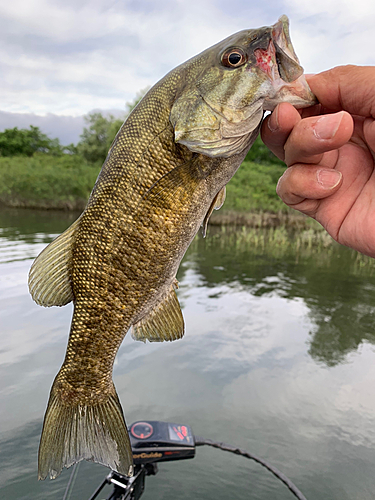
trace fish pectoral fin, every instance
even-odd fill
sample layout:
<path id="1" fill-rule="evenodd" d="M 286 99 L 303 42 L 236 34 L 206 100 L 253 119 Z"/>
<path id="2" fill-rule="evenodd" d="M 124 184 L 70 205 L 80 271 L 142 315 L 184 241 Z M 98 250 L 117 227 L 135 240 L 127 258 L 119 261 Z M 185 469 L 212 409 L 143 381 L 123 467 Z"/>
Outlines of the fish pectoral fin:
<path id="1" fill-rule="evenodd" d="M 210 206 L 210 207 L 203 221 L 202 225 L 202 229 L 203 237 L 207 236 L 206 235 L 208 222 L 213 210 L 218 210 L 223 206 L 226 196 L 226 186 L 224 186 L 217 194 L 214 199 Z"/>
<path id="2" fill-rule="evenodd" d="M 46 307 L 53 306 L 62 306 L 67 304 L 74 299 L 71 283 L 71 272 L 72 246 L 78 224 L 78 218 L 71 226 L 44 249 L 35 260 L 29 272 L 29 291 L 34 301 L 38 304 Z"/>
<path id="3" fill-rule="evenodd" d="M 184 321 L 181 309 L 173 285 L 169 292 L 160 303 L 155 306 L 149 314 L 133 325 L 131 335 L 134 340 L 139 340 L 144 342 L 148 341 L 153 342 L 172 341 L 182 338 L 184 334 Z"/>

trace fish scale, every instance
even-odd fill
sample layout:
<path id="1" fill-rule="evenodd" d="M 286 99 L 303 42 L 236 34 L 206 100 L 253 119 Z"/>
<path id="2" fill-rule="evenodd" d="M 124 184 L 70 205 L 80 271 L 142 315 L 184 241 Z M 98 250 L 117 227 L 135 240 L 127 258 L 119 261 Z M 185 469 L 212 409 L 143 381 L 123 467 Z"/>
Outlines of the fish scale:
<path id="1" fill-rule="evenodd" d="M 254 30 L 244 30 L 226 39 L 174 69 L 153 87 L 131 113 L 114 140 L 86 207 L 79 219 L 38 256 L 30 270 L 29 285 L 32 298 L 43 306 L 75 304 L 65 360 L 53 384 L 45 416 L 39 451 L 39 478 L 56 477 L 63 469 L 83 459 L 95 461 L 126 475 L 133 473 L 132 453 L 123 413 L 112 379 L 113 363 L 121 342 L 131 327 L 133 339 L 145 341 L 173 341 L 184 335 L 184 321 L 175 291 L 178 266 L 190 243 L 202 225 L 204 233 L 212 211 L 221 207 L 225 198 L 225 186 L 241 164 L 259 131 L 264 111 L 283 100 L 300 107 L 314 105 L 315 99 L 307 85 L 289 37 L 288 20 L 284 15 L 275 25 Z"/>

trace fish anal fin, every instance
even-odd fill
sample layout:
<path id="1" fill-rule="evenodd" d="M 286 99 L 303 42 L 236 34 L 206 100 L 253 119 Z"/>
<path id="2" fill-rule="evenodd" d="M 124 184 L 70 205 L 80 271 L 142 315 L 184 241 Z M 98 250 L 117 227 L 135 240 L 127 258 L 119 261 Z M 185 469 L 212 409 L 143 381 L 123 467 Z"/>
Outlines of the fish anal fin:
<path id="1" fill-rule="evenodd" d="M 106 401 L 91 405 L 85 404 L 76 404 L 68 405 L 61 398 L 58 391 L 53 386 L 44 420 L 42 435 L 39 448 L 38 465 L 38 479 L 43 480 L 48 476 L 54 480 L 61 472 L 64 467 L 68 467 L 84 459 L 102 464 L 121 474 L 129 476 L 133 475 L 133 460 L 130 442 L 121 406 L 114 385 L 112 393 Z"/>
<path id="2" fill-rule="evenodd" d="M 204 238 L 206 235 L 208 222 L 213 210 L 218 210 L 221 208 L 225 201 L 226 193 L 226 187 L 224 186 L 217 194 L 213 200 L 207 213 L 202 224 L 202 228 L 203 236 Z"/>
<path id="3" fill-rule="evenodd" d="M 177 296 L 173 285 L 162 301 L 155 306 L 148 315 L 143 318 L 132 326 L 132 338 L 135 340 L 155 342 L 170 341 L 176 340 L 182 338 L 184 334 L 184 322 Z"/>
<path id="4" fill-rule="evenodd" d="M 71 283 L 71 270 L 72 246 L 78 224 L 78 219 L 64 232 L 59 236 L 44 249 L 35 260 L 31 267 L 29 274 L 29 290 L 33 299 L 37 304 L 48 307 L 51 306 L 61 306 L 65 305 L 74 299 Z"/>

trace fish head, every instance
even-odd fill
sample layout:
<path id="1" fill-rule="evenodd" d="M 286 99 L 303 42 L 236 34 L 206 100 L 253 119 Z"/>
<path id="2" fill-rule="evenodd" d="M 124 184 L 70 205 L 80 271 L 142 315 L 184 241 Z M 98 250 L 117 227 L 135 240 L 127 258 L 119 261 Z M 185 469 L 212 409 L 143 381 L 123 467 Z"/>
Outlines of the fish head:
<path id="1" fill-rule="evenodd" d="M 190 150 L 202 153 L 212 157 L 228 157 L 249 148 L 249 141 L 255 140 L 254 133 L 258 128 L 266 111 L 272 111 L 279 102 L 288 102 L 298 108 L 311 106 L 317 102 L 307 83 L 290 38 L 288 17 L 282 16 L 273 26 L 256 29 L 244 30 L 229 37 L 203 52 L 186 63 L 187 71 L 186 84 L 172 107 L 171 120 L 175 130 L 175 141 L 187 146 Z"/>

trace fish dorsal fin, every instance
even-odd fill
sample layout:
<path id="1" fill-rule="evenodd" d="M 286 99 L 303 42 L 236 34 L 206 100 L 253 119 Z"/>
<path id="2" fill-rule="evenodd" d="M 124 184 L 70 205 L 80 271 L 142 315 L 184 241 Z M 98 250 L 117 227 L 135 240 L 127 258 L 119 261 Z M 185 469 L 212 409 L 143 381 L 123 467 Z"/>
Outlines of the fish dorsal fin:
<path id="1" fill-rule="evenodd" d="M 46 307 L 55 306 L 62 306 L 67 304 L 74 299 L 71 283 L 71 272 L 72 246 L 73 240 L 78 224 L 78 219 L 64 232 L 59 236 L 44 249 L 35 260 L 30 270 L 29 277 L 29 291 L 34 301 L 38 304 Z"/>
<path id="2" fill-rule="evenodd" d="M 132 326 L 132 338 L 135 340 L 155 342 L 170 341 L 176 340 L 182 338 L 184 334 L 184 322 L 180 306 L 173 284 L 166 297 L 153 308 L 149 314 Z"/>
<path id="3" fill-rule="evenodd" d="M 215 210 L 219 210 L 222 206 L 224 203 L 226 195 L 226 187 L 224 186 L 217 194 L 211 204 L 202 224 L 202 228 L 203 236 L 204 238 L 206 236 L 208 221 L 214 209 Z"/>

